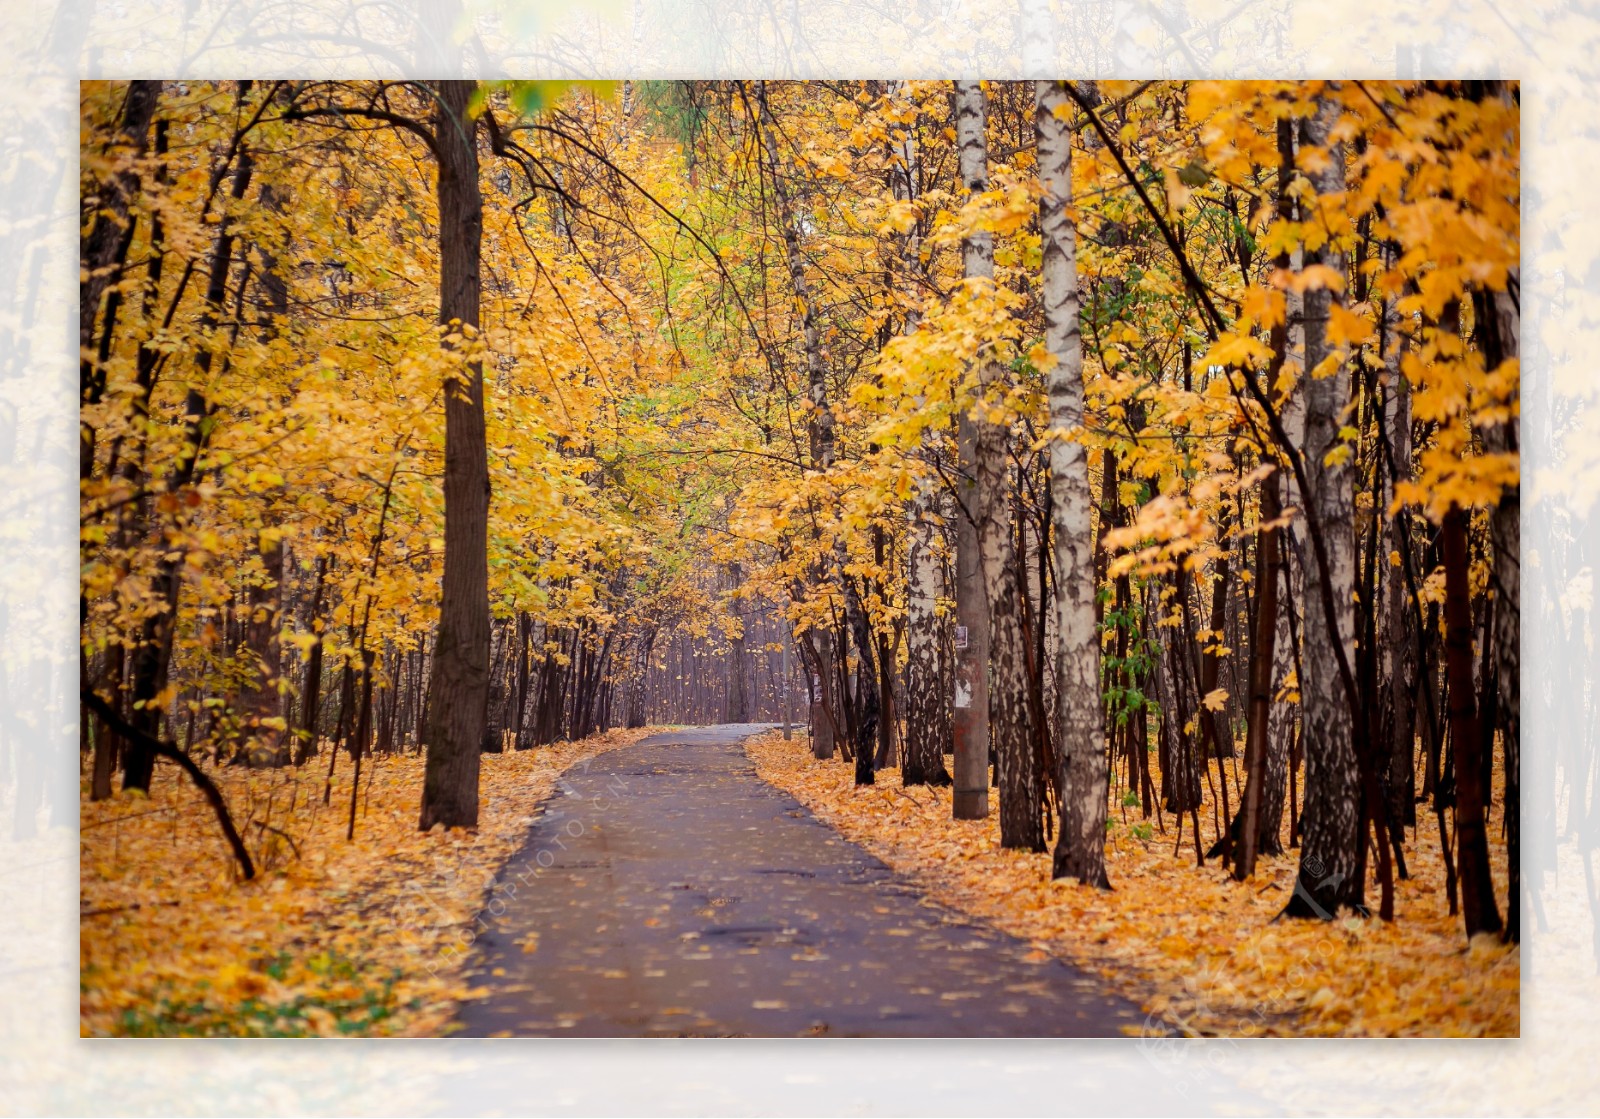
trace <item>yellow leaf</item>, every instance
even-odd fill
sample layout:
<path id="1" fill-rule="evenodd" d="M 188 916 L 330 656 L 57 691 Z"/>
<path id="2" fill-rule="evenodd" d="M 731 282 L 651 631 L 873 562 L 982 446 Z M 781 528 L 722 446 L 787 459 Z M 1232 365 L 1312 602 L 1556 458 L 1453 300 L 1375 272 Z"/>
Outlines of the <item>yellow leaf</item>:
<path id="1" fill-rule="evenodd" d="M 1305 267 L 1292 280 L 1294 290 L 1301 292 L 1326 288 L 1335 293 L 1342 293 L 1345 288 L 1345 278 L 1339 271 L 1326 265 L 1315 264 Z"/>
<path id="2" fill-rule="evenodd" d="M 1335 301 L 1330 304 L 1327 332 L 1328 341 L 1335 346 L 1349 346 L 1362 344 L 1372 340 L 1374 333 L 1371 323 L 1364 317 L 1351 312 L 1339 302 Z"/>

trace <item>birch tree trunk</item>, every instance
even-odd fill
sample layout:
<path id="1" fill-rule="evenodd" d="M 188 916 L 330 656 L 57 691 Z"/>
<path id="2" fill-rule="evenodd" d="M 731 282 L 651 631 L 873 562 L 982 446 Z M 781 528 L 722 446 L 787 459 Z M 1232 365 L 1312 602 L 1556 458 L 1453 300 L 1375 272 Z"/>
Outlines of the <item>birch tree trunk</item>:
<path id="1" fill-rule="evenodd" d="M 1101 746 L 1100 648 L 1095 617 L 1096 581 L 1091 487 L 1086 449 L 1074 436 L 1082 430 L 1084 402 L 1076 261 L 1076 233 L 1068 209 L 1071 198 L 1071 132 L 1065 118 L 1073 104 L 1059 81 L 1036 82 L 1036 128 L 1040 176 L 1043 188 L 1038 212 L 1042 237 L 1042 292 L 1046 348 L 1055 360 L 1047 375 L 1050 416 L 1050 485 L 1058 633 L 1057 660 L 1061 817 L 1051 874 L 1109 889 L 1104 858 L 1106 812 L 1106 756 Z"/>
<path id="2" fill-rule="evenodd" d="M 979 355 L 980 414 L 972 422 L 974 440 L 975 506 L 971 511 L 977 532 L 982 579 L 988 607 L 989 659 L 989 716 L 999 772 L 1001 847 L 1038 851 L 1045 850 L 1038 764 L 1031 735 L 1028 706 L 1027 653 L 1020 615 L 1019 587 L 1009 502 L 1009 420 L 993 421 L 987 410 L 999 404 L 1009 386 L 1006 368 L 987 353 Z M 957 82 L 957 129 L 961 173 L 965 186 L 975 194 L 987 189 L 986 97 L 978 81 Z M 967 282 L 992 284 L 994 267 L 992 235 L 979 231 L 968 236 L 962 245 Z"/>
<path id="3" fill-rule="evenodd" d="M 1350 396 L 1350 371 L 1342 358 L 1330 368 L 1321 367 L 1332 352 L 1326 337 L 1331 305 L 1338 297 L 1328 285 L 1318 285 L 1304 294 L 1305 379 L 1305 429 L 1301 450 L 1309 491 L 1304 498 L 1320 533 L 1324 557 L 1318 558 L 1310 538 L 1301 546 L 1304 592 L 1301 694 L 1306 787 L 1299 875 L 1295 894 L 1286 910 L 1289 915 L 1330 918 L 1341 908 L 1362 906 L 1364 884 L 1360 876 L 1360 796 L 1351 704 L 1342 683 L 1336 646 L 1342 647 L 1346 666 L 1354 661 L 1354 475 L 1347 448 L 1341 456 L 1339 432 Z M 1326 150 L 1326 159 L 1309 176 L 1318 196 L 1342 193 L 1345 187 L 1343 146 L 1329 141 L 1340 112 L 1336 101 L 1326 96 L 1303 126 L 1303 147 Z M 1345 276 L 1344 257 L 1330 243 L 1305 252 L 1306 268 L 1321 265 Z"/>
<path id="4" fill-rule="evenodd" d="M 1281 830 L 1299 705 L 1281 697 L 1294 685 L 1297 626 L 1291 625 L 1302 597 L 1297 591 L 1298 565 L 1289 562 L 1290 555 L 1296 555 L 1296 531 L 1304 526 L 1293 519 L 1278 531 L 1273 547 L 1277 582 L 1272 589 L 1273 608 L 1262 790 L 1257 810 L 1256 854 L 1282 854 Z M 1299 446 L 1304 434 L 1304 343 L 1302 299 L 1291 289 L 1285 290 L 1285 320 L 1271 332 L 1274 355 L 1268 391 L 1276 397 L 1278 380 L 1286 366 L 1295 378 L 1281 406 L 1283 427 L 1292 444 Z M 1296 219 L 1296 203 L 1289 190 L 1295 172 L 1294 123 L 1286 119 L 1278 123 L 1279 176 L 1275 203 L 1278 219 L 1288 222 Z M 1300 507 L 1301 497 L 1292 471 L 1282 470 L 1263 485 L 1261 519 L 1271 519 L 1268 502 L 1280 513 L 1286 505 Z M 1276 266 L 1297 271 L 1300 265 L 1300 249 L 1278 254 Z M 1258 628 L 1256 641 L 1268 641 Z"/>
<path id="5" fill-rule="evenodd" d="M 908 509 L 907 571 L 908 575 L 906 634 L 907 654 L 905 695 L 906 733 L 902 771 L 903 785 L 951 785 L 951 777 L 944 765 L 944 755 L 953 749 L 951 696 L 946 692 L 941 624 L 936 605 L 942 587 L 941 530 L 939 481 L 933 467 L 939 453 L 937 439 L 930 434 L 923 438 L 921 455 L 930 468 L 918 481 Z M 919 163 L 915 142 L 909 126 L 904 138 L 894 144 L 895 165 L 891 172 L 891 190 L 897 201 L 912 201 L 917 197 Z M 901 239 L 898 266 L 908 272 L 918 267 L 919 236 L 915 227 Z M 913 334 L 917 325 L 915 314 L 908 313 L 904 332 Z M 892 286 L 898 290 L 910 287 L 910 276 L 900 276 Z"/>
<path id="6" fill-rule="evenodd" d="M 942 757 L 952 746 L 952 730 L 949 697 L 944 693 L 941 665 L 940 621 L 935 611 L 941 584 L 941 566 L 938 553 L 939 527 L 937 521 L 938 496 L 935 479 L 925 478 L 919 484 L 910 506 L 907 567 L 909 576 L 907 605 L 906 738 L 902 776 L 904 784 L 950 785 L 951 779 Z"/>

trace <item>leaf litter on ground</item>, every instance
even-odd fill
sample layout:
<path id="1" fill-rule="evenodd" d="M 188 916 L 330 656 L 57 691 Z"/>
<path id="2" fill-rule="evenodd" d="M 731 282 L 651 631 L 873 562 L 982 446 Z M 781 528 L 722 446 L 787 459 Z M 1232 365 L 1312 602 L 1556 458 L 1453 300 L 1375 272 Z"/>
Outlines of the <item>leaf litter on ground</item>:
<path id="1" fill-rule="evenodd" d="M 604 752 L 636 742 L 650 732 L 641 728 L 482 757 L 480 822 L 477 830 L 417 830 L 424 762 L 421 755 L 377 755 L 364 761 L 353 842 L 345 839 L 351 792 L 348 759 L 341 757 L 325 807 L 326 754 L 299 768 L 205 767 L 222 789 L 259 868 L 255 879 L 242 882 L 208 807 L 187 779 L 169 766 L 159 769 L 150 794 L 81 801 L 80 880 L 80 1029 L 83 1036 L 436 1035 L 445 1031 L 459 1001 L 475 994 L 462 976 L 476 921 L 501 866 L 514 853 L 562 773 Z"/>
<path id="2" fill-rule="evenodd" d="M 761 777 L 789 793 L 846 838 L 866 848 L 939 902 L 1099 975 L 1141 1003 L 1147 1013 L 1184 1033 L 1211 1036 L 1518 1036 L 1521 952 L 1488 936 L 1466 942 L 1460 918 L 1448 915 L 1443 862 L 1420 803 L 1419 828 L 1405 849 L 1412 877 L 1395 883 L 1396 921 L 1347 915 L 1331 922 L 1277 919 L 1294 886 L 1298 852 L 1287 847 L 1284 856 L 1260 857 L 1253 877 L 1236 883 L 1216 858 L 1196 867 L 1190 834 L 1175 853 L 1172 817 L 1150 838 L 1143 838 L 1149 823 L 1111 801 L 1106 853 L 1111 892 L 1050 878 L 1050 855 L 1000 849 L 997 812 L 977 821 L 952 820 L 950 788 L 902 788 L 898 769 L 878 770 L 875 785 L 857 787 L 851 765 L 813 759 L 808 750 L 773 733 L 750 739 L 745 746 Z M 1217 839 L 1209 788 L 1200 812 L 1204 850 Z M 1493 871 L 1503 900 L 1506 875 L 1504 848 L 1493 849 Z M 1496 773 L 1494 811 L 1501 810 L 1503 785 Z M 1233 805 L 1240 803 L 1235 777 L 1228 775 Z M 1376 906 L 1376 886 L 1369 884 L 1368 899 Z"/>

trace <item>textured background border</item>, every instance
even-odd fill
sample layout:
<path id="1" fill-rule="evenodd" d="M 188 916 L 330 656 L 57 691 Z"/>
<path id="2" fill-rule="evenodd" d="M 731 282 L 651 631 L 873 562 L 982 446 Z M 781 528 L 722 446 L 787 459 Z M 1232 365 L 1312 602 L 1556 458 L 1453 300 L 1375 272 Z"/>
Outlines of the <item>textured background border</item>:
<path id="1" fill-rule="evenodd" d="M 1525 902 L 1523 1040 L 1496 1042 L 569 1042 L 129 1043 L 77 1039 L 75 465 L 77 80 L 86 77 L 396 77 L 412 72 L 423 0 L 42 0 L 2 0 L 0 13 L 0 419 L 0 731 L 19 744 L 17 776 L 41 790 L 56 824 L 15 841 L 13 774 L 0 775 L 0 1110 L 21 1114 L 400 1113 L 927 1114 L 1424 1113 L 1588 1112 L 1600 1098 L 1600 1074 L 1590 1056 L 1600 1020 L 1599 941 L 1581 850 L 1600 838 L 1558 834 L 1557 790 L 1569 775 L 1585 785 L 1597 759 L 1584 691 L 1600 681 L 1588 607 L 1560 622 L 1559 602 L 1591 599 L 1590 573 L 1568 541 L 1600 536 L 1599 301 L 1587 289 L 1600 281 L 1600 85 L 1600 19 L 1588 5 L 1539 0 L 1499 8 L 1496 0 L 1012 0 L 875 0 L 861 5 L 823 0 L 469 0 L 461 31 L 472 76 L 1502 77 L 1523 79 L 1524 139 L 1523 479 L 1524 869 L 1551 926 L 1543 933 Z"/>

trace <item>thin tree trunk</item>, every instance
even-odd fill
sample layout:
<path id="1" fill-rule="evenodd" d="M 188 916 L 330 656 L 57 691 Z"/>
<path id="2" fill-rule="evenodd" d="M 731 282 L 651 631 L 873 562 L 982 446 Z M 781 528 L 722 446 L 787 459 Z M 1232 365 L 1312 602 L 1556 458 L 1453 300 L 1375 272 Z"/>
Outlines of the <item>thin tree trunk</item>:
<path id="1" fill-rule="evenodd" d="M 810 457 L 814 468 L 825 473 L 833 466 L 835 449 L 834 418 L 828 395 L 827 374 L 820 333 L 810 295 L 797 223 L 781 170 L 777 141 L 777 127 L 772 115 L 765 82 L 757 82 L 756 95 L 761 134 L 773 186 L 789 278 L 801 319 L 801 331 L 811 409 L 807 422 Z M 823 691 L 819 699 L 829 730 L 822 734 L 822 720 L 818 720 L 813 751 L 818 758 L 831 757 L 838 728 L 832 718 L 847 698 L 841 689 L 837 702 L 830 703 L 836 672 L 831 636 L 818 630 L 814 650 Z M 815 582 L 821 585 L 824 562 L 819 559 Z M 835 560 L 836 575 L 843 577 L 843 563 Z M 837 549 L 830 549 L 837 558 Z"/>
<path id="2" fill-rule="evenodd" d="M 1404 562 L 1389 565 L 1384 639 L 1389 653 L 1391 717 L 1387 781 L 1390 812 L 1400 827 L 1416 826 L 1415 740 L 1416 736 L 1415 689 L 1418 669 L 1409 621 L 1412 610 L 1406 586 Z M 1411 421 L 1409 383 L 1400 370 L 1398 344 L 1388 364 L 1391 376 L 1387 404 L 1390 448 L 1393 464 L 1391 488 L 1411 479 Z M 1410 555 L 1410 518 L 1402 512 L 1390 520 L 1390 546 L 1400 556 Z"/>
<path id="3" fill-rule="evenodd" d="M 125 752 L 123 788 L 148 792 L 155 756 L 147 743 L 159 740 L 160 707 L 152 701 L 166 686 L 181 587 L 180 571 L 185 552 L 176 548 L 163 559 L 151 583 L 150 599 L 162 607 L 143 622 L 133 658 L 132 700 L 134 704 L 132 724 L 141 734 L 129 743 Z M 166 482 L 167 492 L 175 492 L 192 481 L 209 432 L 209 405 L 200 387 L 209 383 L 214 357 L 213 347 L 204 346 L 196 356 L 197 375 L 185 398 L 186 444 Z M 204 307 L 200 320 L 200 334 L 207 337 L 214 332 L 221 317 L 236 236 L 235 228 L 224 221 L 213 247 Z M 237 203 L 248 190 L 254 168 L 252 155 L 241 141 L 229 197 Z M 240 83 L 238 98 L 245 98 L 250 83 Z"/>
<path id="4" fill-rule="evenodd" d="M 323 658 L 322 625 L 320 615 L 322 610 L 326 564 L 326 556 L 319 556 L 316 563 L 308 625 L 316 641 L 311 647 L 304 676 L 300 730 L 301 737 L 295 753 L 294 764 L 302 765 L 318 751 L 318 720 Z"/>
<path id="5" fill-rule="evenodd" d="M 136 226 L 129 210 L 139 187 L 138 168 L 124 165 L 99 186 L 94 196 L 95 216 L 81 242 L 82 274 L 80 281 L 80 399 L 85 406 L 99 403 L 106 384 L 103 355 L 108 354 L 121 295 L 113 282 L 125 264 Z M 138 160 L 149 148 L 150 128 L 160 91 L 160 81 L 138 80 L 129 83 L 115 132 L 105 154 L 110 160 Z M 95 429 L 86 422 L 80 422 L 80 479 L 90 478 L 95 456 Z M 96 352 L 96 321 L 100 322 L 102 361 L 96 362 L 88 356 Z M 104 318 L 100 318 L 102 300 L 106 302 Z"/>
<path id="6" fill-rule="evenodd" d="M 746 683 L 746 641 L 742 618 L 735 617 L 732 624 L 733 630 L 729 637 L 730 650 L 728 660 L 729 684 L 723 722 L 731 724 L 742 724 L 750 721 L 750 706 Z M 738 590 L 743 578 L 741 565 L 736 562 L 729 564 L 728 574 L 734 591 Z"/>
<path id="7" fill-rule="evenodd" d="M 1514 483 L 1505 490 L 1489 515 L 1489 538 L 1492 551 L 1491 584 L 1495 594 L 1493 643 L 1497 651 L 1494 684 L 1501 732 L 1505 780 L 1504 802 L 1509 876 L 1505 936 L 1508 941 L 1520 941 L 1520 486 Z M 1510 269 L 1505 291 L 1483 293 L 1479 318 L 1486 341 L 1484 358 L 1491 369 L 1518 358 L 1520 345 L 1520 269 Z M 1519 452 L 1518 430 L 1514 417 L 1480 428 L 1486 453 L 1511 457 Z"/>
<path id="8" fill-rule="evenodd" d="M 1490 870 L 1486 823 L 1487 792 L 1481 776 L 1482 744 L 1472 678 L 1472 630 L 1469 579 L 1468 511 L 1453 504 L 1445 514 L 1440 534 L 1445 578 L 1445 645 L 1449 691 L 1449 731 L 1457 784 L 1456 813 L 1456 846 L 1462 913 L 1468 938 L 1482 932 L 1498 933 L 1502 930 Z"/>
<path id="9" fill-rule="evenodd" d="M 1234 877 L 1242 882 L 1253 874 L 1261 837 L 1261 808 L 1267 775 L 1267 742 L 1272 700 L 1272 675 L 1277 624 L 1277 592 L 1279 576 L 1278 537 L 1276 528 L 1266 527 L 1279 516 L 1279 478 L 1276 472 L 1263 481 L 1260 491 L 1260 525 L 1257 530 L 1255 627 L 1251 645 L 1249 711 L 1245 762 L 1247 785 L 1241 810 L 1240 845 L 1234 863 Z"/>
<path id="10" fill-rule="evenodd" d="M 531 736 L 527 734 L 527 697 L 530 672 L 530 646 L 532 626 L 532 616 L 526 612 L 519 612 L 517 618 L 518 650 L 517 655 L 513 727 L 514 749 L 526 750 L 532 746 Z"/>

